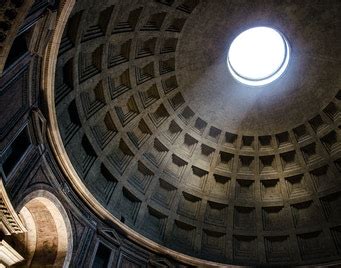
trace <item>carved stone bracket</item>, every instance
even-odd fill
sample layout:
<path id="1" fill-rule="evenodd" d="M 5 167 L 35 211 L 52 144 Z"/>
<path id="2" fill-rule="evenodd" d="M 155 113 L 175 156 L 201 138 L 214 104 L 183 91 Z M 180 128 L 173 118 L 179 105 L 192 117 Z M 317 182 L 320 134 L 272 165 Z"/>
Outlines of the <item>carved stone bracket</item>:
<path id="1" fill-rule="evenodd" d="M 4 235 L 9 235 L 22 233 L 27 232 L 27 231 L 13 207 L 7 194 L 1 176 L 0 178 L 0 229 Z"/>
<path id="2" fill-rule="evenodd" d="M 8 196 L 1 177 L 0 178 L 0 234 L 1 236 L 5 235 L 9 236 L 10 235 L 23 233 L 27 231 L 25 227 L 21 221 L 18 215 L 14 209 Z M 0 267 L 8 267 L 24 260 L 22 256 L 4 240 L 0 240 Z"/>

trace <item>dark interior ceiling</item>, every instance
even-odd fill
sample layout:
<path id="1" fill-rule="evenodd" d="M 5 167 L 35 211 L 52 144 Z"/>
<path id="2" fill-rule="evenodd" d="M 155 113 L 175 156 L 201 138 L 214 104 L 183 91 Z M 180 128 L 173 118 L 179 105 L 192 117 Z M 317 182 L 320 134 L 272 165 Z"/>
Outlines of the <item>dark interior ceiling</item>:
<path id="1" fill-rule="evenodd" d="M 160 0 L 88 1 L 77 1 L 62 37 L 56 73 L 55 93 L 57 115 L 61 135 L 70 158 L 81 179 L 96 199 L 112 214 L 140 234 L 167 247 L 189 255 L 218 262 L 244 264 L 271 263 L 311 263 L 331 261 L 336 248 L 333 242 L 340 233 L 341 209 L 341 146 L 340 142 L 341 102 L 341 26 L 341 1 L 294 1 Z M 233 38 L 244 29 L 260 25 L 274 27 L 286 35 L 292 50 L 292 57 L 287 71 L 281 78 L 270 85 L 258 88 L 247 87 L 236 82 L 229 73 L 226 66 L 227 49 Z"/>

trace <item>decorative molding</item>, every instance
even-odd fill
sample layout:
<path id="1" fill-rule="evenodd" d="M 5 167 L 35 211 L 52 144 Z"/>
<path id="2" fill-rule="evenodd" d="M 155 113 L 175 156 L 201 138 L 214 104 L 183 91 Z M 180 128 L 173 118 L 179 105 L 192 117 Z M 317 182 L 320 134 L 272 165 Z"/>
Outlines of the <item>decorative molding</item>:
<path id="1" fill-rule="evenodd" d="M 20 254 L 7 243 L 3 240 L 1 241 L 0 242 L 0 267 L 8 267 L 16 264 L 23 261 L 24 259 Z"/>

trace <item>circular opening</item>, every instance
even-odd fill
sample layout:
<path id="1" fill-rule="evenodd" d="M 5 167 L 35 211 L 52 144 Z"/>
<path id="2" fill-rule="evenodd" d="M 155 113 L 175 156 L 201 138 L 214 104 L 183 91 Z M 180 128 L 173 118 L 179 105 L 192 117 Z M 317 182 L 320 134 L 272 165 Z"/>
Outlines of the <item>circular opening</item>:
<path id="1" fill-rule="evenodd" d="M 244 84 L 254 86 L 260 86 L 268 84 L 279 78 L 284 72 L 288 65 L 290 56 L 289 45 L 284 36 L 276 30 L 266 27 L 256 27 L 247 30 L 238 35 L 233 41 L 229 49 L 227 62 L 229 70 L 235 79 Z"/>

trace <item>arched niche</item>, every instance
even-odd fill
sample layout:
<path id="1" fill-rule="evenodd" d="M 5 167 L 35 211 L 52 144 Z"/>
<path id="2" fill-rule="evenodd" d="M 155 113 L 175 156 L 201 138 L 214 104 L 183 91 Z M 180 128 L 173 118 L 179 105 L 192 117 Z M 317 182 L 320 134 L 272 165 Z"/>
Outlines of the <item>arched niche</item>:
<path id="1" fill-rule="evenodd" d="M 69 267 L 72 254 L 72 249 L 73 245 L 71 225 L 67 213 L 57 198 L 52 194 L 44 190 L 38 190 L 26 196 L 19 206 L 19 216 L 27 229 L 27 233 L 20 239 L 23 246 L 22 250 L 25 262 L 20 264 L 26 267 L 40 267 L 44 266 L 53 267 Z"/>

